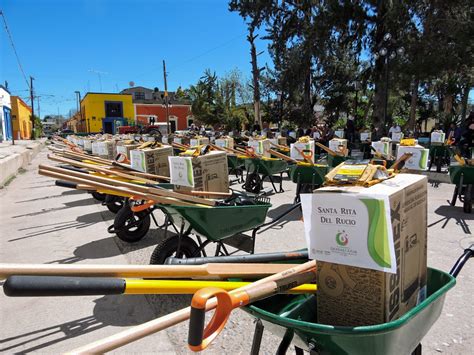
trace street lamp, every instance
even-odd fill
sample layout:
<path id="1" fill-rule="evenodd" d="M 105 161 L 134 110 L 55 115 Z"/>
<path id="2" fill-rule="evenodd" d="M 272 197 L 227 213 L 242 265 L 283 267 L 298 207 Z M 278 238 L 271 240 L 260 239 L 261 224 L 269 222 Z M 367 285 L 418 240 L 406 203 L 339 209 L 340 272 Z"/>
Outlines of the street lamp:
<path id="1" fill-rule="evenodd" d="M 383 117 L 384 125 L 387 121 L 387 113 L 389 90 L 389 69 L 390 61 L 395 59 L 397 56 L 401 56 L 404 54 L 405 50 L 403 46 L 398 47 L 394 41 L 392 41 L 392 36 L 390 33 L 386 33 L 383 37 L 382 41 L 379 45 L 379 50 L 375 53 L 374 58 L 377 60 L 382 57 L 385 68 L 385 97 L 384 104 Z"/>

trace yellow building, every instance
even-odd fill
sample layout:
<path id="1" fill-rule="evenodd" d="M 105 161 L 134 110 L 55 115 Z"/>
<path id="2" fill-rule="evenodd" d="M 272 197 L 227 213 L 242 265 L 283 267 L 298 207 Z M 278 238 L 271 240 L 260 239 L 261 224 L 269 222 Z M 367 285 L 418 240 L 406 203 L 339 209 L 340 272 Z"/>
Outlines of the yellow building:
<path id="1" fill-rule="evenodd" d="M 20 97 L 16 96 L 11 96 L 11 117 L 13 132 L 14 139 L 31 139 L 31 134 L 32 127 L 31 118 L 32 110 Z"/>
<path id="2" fill-rule="evenodd" d="M 118 127 L 122 125 L 127 125 L 134 122 L 134 108 L 131 94 L 99 93 L 87 93 L 81 102 L 81 110 L 83 125 L 84 128 L 80 130 L 90 133 L 97 133 L 99 132 L 115 134 Z"/>

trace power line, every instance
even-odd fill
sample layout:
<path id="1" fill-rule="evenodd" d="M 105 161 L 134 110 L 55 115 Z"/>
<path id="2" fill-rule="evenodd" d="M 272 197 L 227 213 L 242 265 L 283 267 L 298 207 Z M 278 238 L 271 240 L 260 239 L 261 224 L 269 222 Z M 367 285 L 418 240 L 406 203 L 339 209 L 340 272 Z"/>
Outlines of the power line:
<path id="1" fill-rule="evenodd" d="M 16 48 L 14 44 L 12 36 L 10 32 L 7 24 L 5 15 L 1 9 L 0 12 L 0 13 L 3 19 L 5 28 L 15 55 L 19 67 L 24 79 L 26 83 L 28 88 L 30 88 L 30 86 L 26 75 L 21 64 Z"/>

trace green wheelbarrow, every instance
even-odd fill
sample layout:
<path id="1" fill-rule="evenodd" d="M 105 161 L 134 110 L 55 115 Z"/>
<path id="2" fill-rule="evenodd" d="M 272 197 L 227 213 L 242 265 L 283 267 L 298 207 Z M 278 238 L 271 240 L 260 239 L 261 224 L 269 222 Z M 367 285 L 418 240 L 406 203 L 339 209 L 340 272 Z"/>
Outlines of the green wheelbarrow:
<path id="1" fill-rule="evenodd" d="M 300 201 L 300 194 L 310 192 L 316 188 L 320 187 L 324 182 L 324 178 L 328 171 L 328 165 L 316 165 L 304 163 L 297 163 L 289 166 L 289 174 L 290 178 L 293 182 L 297 184 L 295 200 L 293 201 L 296 203 Z"/>
<path id="2" fill-rule="evenodd" d="M 394 355 L 405 354 L 421 354 L 421 341 L 441 314 L 447 291 L 456 285 L 456 277 L 468 259 L 474 256 L 474 245 L 470 246 L 457 261 L 449 274 L 433 268 L 428 268 L 427 291 L 427 298 L 422 302 L 401 317 L 391 322 L 369 326 L 347 327 L 326 325 L 317 323 L 316 304 L 316 295 L 277 295 L 242 308 L 257 319 L 251 354 L 258 354 L 263 333 L 264 327 L 268 328 L 270 332 L 283 338 L 276 354 L 284 354 L 292 342 L 296 346 L 296 354 L 303 354 L 303 349 L 313 354 L 359 354 L 363 355 L 374 354 Z"/>
<path id="3" fill-rule="evenodd" d="M 441 172 L 443 166 L 445 165 L 449 167 L 450 163 L 451 154 L 451 150 L 449 145 L 442 144 L 436 145 L 432 144 L 429 148 L 430 164 L 429 162 L 428 171 L 430 171 L 433 164 L 436 166 L 436 172 Z"/>
<path id="4" fill-rule="evenodd" d="M 186 258 L 208 256 L 205 248 L 211 243 L 215 243 L 215 250 L 213 250 L 215 256 L 226 256 L 232 254 L 227 247 L 253 254 L 255 249 L 255 241 L 257 233 L 260 229 L 275 223 L 300 205 L 294 206 L 265 224 L 265 220 L 268 210 L 271 206 L 269 197 L 253 196 L 243 193 L 238 194 L 239 198 L 243 201 L 244 205 L 208 207 L 204 206 L 181 206 L 161 205 L 157 206 L 165 213 L 176 233 L 168 237 L 158 244 L 152 254 L 150 260 L 150 264 L 163 264 L 168 257 Z M 167 226 L 164 231 L 167 235 Z"/>
<path id="5" fill-rule="evenodd" d="M 285 160 L 270 158 L 261 159 L 259 158 L 249 158 L 244 158 L 245 168 L 247 172 L 245 182 L 243 186 L 245 191 L 253 193 L 259 193 L 263 187 L 263 182 L 267 177 L 270 181 L 275 193 L 279 193 L 284 192 L 282 185 L 282 175 L 288 168 L 288 164 Z M 275 175 L 279 175 L 279 189 L 276 188 L 274 179 Z"/>
<path id="6" fill-rule="evenodd" d="M 236 155 L 232 155 L 228 154 L 227 157 L 228 164 L 229 170 L 229 175 L 234 174 L 235 174 L 236 178 L 236 179 L 231 181 L 231 183 L 237 182 L 240 183 L 244 183 L 243 172 L 245 164 L 244 159 Z"/>
<path id="7" fill-rule="evenodd" d="M 472 213 L 472 202 L 474 193 L 473 189 L 474 181 L 474 166 L 464 165 L 451 165 L 449 168 L 450 180 L 455 186 L 453 196 L 450 202 L 450 206 L 455 206 L 458 198 L 463 204 L 463 208 L 464 212 L 468 213 Z"/>
<path id="8" fill-rule="evenodd" d="M 159 243 L 153 252 L 150 260 L 150 264 L 163 264 L 168 257 L 185 258 L 208 256 L 205 249 L 210 243 L 215 243 L 215 250 L 213 250 L 215 256 L 228 256 L 237 251 L 243 251 L 253 255 L 255 248 L 256 234 L 263 228 L 268 227 L 278 222 L 283 217 L 300 207 L 300 204 L 293 205 L 278 216 L 265 223 L 267 212 L 270 207 L 269 198 L 260 196 L 251 196 L 240 192 L 241 199 L 251 203 L 242 205 L 228 206 L 215 206 L 211 207 L 201 206 L 181 206 L 161 205 L 157 207 L 162 210 L 170 221 L 176 233 Z M 231 253 L 228 247 L 237 249 Z M 166 226 L 164 234 L 168 232 Z"/>

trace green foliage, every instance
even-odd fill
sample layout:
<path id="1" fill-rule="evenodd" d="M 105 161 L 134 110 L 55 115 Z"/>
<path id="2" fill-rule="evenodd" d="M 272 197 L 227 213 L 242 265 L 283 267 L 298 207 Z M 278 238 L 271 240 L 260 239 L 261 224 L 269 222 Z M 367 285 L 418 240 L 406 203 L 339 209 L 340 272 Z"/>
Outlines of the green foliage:
<path id="1" fill-rule="evenodd" d="M 262 79 L 262 96 L 267 98 L 267 104 L 263 104 L 264 116 L 269 121 L 275 116 L 304 126 L 310 126 L 314 120 L 313 107 L 316 103 L 324 105 L 326 119 L 334 124 L 342 114 L 355 116 L 360 125 L 368 125 L 373 122 L 380 126 L 393 120 L 402 125 L 409 119 L 412 102 L 416 102 L 418 120 L 433 117 L 443 120 L 465 113 L 468 94 L 474 80 L 474 55 L 473 51 L 474 21 L 472 2 L 467 0 L 357 1 L 324 1 L 302 0 L 295 1 L 251 0 L 230 0 L 228 10 L 237 12 L 253 29 L 263 28 L 266 32 L 265 38 L 269 41 L 268 50 L 273 62 Z M 389 97 L 387 111 L 388 122 L 384 122 L 384 112 L 387 72 L 388 76 Z M 426 103 L 438 102 L 436 111 L 426 109 Z M 380 56 L 382 47 L 396 57 Z M 392 34 L 390 41 L 383 37 L 388 33 Z M 403 46 L 404 53 L 397 52 Z"/>
<path id="2" fill-rule="evenodd" d="M 192 101 L 192 111 L 196 120 L 206 125 L 217 126 L 221 126 L 227 130 L 240 129 L 242 125 L 253 121 L 253 114 L 251 105 L 249 103 L 252 97 L 249 86 L 243 79 L 240 72 L 236 70 L 230 72 L 222 78 L 218 78 L 216 74 L 207 69 L 197 83 L 189 88 L 189 96 Z"/>

